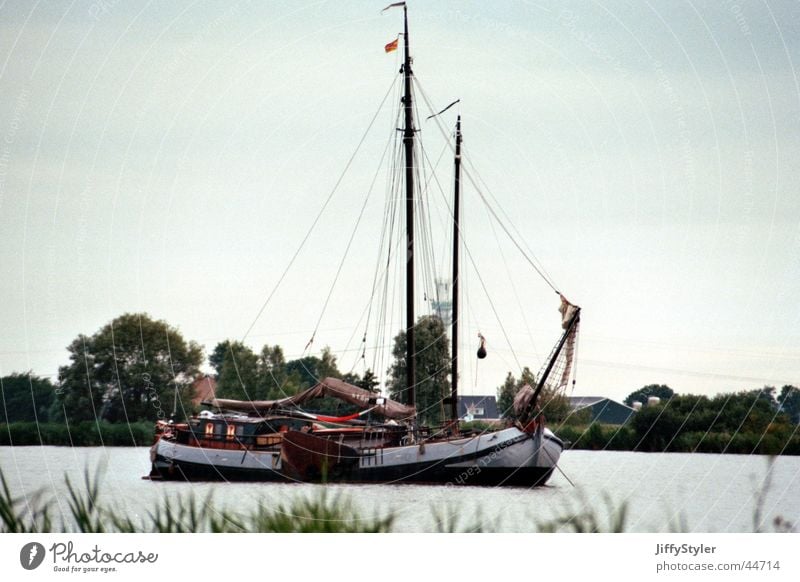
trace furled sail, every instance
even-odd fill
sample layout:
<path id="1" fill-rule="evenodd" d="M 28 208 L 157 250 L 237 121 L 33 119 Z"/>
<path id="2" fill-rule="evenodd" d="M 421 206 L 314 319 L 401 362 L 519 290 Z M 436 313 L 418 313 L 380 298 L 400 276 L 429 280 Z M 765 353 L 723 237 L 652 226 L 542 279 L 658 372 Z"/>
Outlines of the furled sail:
<path id="1" fill-rule="evenodd" d="M 571 328 L 564 345 L 563 352 L 564 363 L 562 372 L 557 383 L 557 388 L 562 388 L 568 384 L 573 364 L 575 353 L 575 348 L 578 331 L 579 322 Z M 560 295 L 561 303 L 559 310 L 562 315 L 562 329 L 568 329 L 572 320 L 579 308 L 571 303 L 562 295 Z"/>
<path id="2" fill-rule="evenodd" d="M 206 403 L 218 408 L 232 411 L 249 412 L 268 412 L 295 407 L 315 399 L 325 397 L 333 397 L 364 409 L 372 408 L 375 413 L 391 419 L 404 420 L 413 418 L 416 413 L 415 408 L 383 397 L 375 393 L 335 378 L 328 377 L 314 386 L 293 396 L 277 400 L 261 401 L 245 401 L 215 398 Z"/>

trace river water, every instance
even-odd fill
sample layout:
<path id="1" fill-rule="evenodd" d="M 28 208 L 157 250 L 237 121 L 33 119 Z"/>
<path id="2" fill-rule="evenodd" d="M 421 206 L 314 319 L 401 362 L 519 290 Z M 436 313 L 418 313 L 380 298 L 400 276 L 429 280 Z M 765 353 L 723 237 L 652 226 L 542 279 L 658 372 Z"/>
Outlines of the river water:
<path id="1" fill-rule="evenodd" d="M 349 498 L 361 516 L 394 514 L 394 532 L 436 531 L 436 515 L 453 515 L 460 530 L 480 525 L 487 531 L 532 532 L 549 521 L 593 512 L 602 526 L 609 523 L 615 508 L 626 505 L 626 532 L 750 532 L 756 530 L 755 517 L 761 516 L 761 529 L 773 531 L 776 516 L 800 526 L 800 457 L 778 457 L 772 463 L 764 456 L 595 451 L 565 451 L 560 460 L 561 473 L 554 474 L 547 486 L 535 489 L 427 486 L 415 485 L 327 485 L 252 483 L 198 483 L 152 482 L 141 478 L 149 472 L 148 448 L 76 448 L 46 447 L 0 447 L 0 466 L 14 496 L 30 496 L 39 491 L 56 503 L 55 507 L 67 512 L 65 474 L 74 483 L 83 483 L 84 469 L 105 466 L 101 491 L 102 502 L 137 519 L 164 497 L 184 496 L 194 492 L 199 499 L 211 493 L 216 507 L 244 513 L 260 504 L 286 504 L 297 495 L 315 495 L 323 486 Z"/>

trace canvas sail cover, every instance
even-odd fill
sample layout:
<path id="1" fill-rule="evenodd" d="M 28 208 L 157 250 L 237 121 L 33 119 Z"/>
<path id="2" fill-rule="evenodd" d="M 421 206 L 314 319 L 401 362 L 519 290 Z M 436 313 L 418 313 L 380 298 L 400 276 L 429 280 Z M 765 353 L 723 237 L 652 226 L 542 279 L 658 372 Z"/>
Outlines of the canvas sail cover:
<path id="1" fill-rule="evenodd" d="M 364 409 L 374 408 L 375 413 L 391 419 L 401 420 L 413 418 L 416 412 L 415 408 L 383 397 L 375 393 L 353 385 L 338 379 L 329 377 L 310 388 L 293 396 L 277 400 L 263 401 L 245 401 L 215 398 L 210 401 L 211 405 L 225 410 L 247 412 L 267 412 L 299 406 L 314 399 L 325 397 L 333 397 Z"/>
<path id="2" fill-rule="evenodd" d="M 562 295 L 560 295 L 561 305 L 560 303 L 559 311 L 562 316 L 562 329 L 567 329 L 572 319 L 576 312 L 579 308 L 571 303 Z"/>
<path id="3" fill-rule="evenodd" d="M 526 423 L 529 418 L 530 413 L 533 406 L 533 400 L 535 393 L 534 389 L 528 384 L 524 384 L 520 389 L 515 396 L 513 402 L 513 409 L 515 417 Z"/>
<path id="4" fill-rule="evenodd" d="M 575 347 L 579 322 L 571 329 L 566 341 L 562 353 L 564 362 L 562 371 L 558 380 L 557 388 L 562 388 L 568 384 L 572 369 L 575 352 Z M 571 303 L 562 295 L 560 295 L 561 303 L 559 310 L 562 316 L 562 329 L 568 329 L 579 308 Z"/>

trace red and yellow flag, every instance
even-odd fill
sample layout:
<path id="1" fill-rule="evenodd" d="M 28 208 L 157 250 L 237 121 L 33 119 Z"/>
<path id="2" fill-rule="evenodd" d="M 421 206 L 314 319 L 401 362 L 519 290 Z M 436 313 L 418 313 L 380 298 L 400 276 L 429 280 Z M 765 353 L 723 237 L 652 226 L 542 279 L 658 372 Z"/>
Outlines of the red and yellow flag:
<path id="1" fill-rule="evenodd" d="M 397 50 L 398 46 L 398 40 L 400 39 L 395 39 L 395 40 L 385 45 L 385 52 L 388 53 Z"/>

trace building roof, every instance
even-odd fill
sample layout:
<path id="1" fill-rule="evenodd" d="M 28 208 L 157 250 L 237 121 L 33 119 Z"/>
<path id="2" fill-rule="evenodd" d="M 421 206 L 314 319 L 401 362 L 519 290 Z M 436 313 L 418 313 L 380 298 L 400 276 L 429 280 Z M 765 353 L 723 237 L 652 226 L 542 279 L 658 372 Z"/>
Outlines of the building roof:
<path id="1" fill-rule="evenodd" d="M 591 420 L 607 424 L 625 424 L 632 416 L 636 411 L 634 408 L 606 397 L 587 396 L 581 397 L 568 397 L 569 404 L 574 411 L 591 410 Z"/>
<path id="2" fill-rule="evenodd" d="M 193 383 L 191 389 L 193 405 L 197 406 L 204 401 L 212 401 L 215 397 L 215 392 L 217 384 L 216 380 L 213 376 L 203 375 L 197 377 Z"/>
<path id="3" fill-rule="evenodd" d="M 458 410 L 460 418 L 469 415 L 477 419 L 498 419 L 500 416 L 498 410 L 495 396 L 488 395 L 486 396 L 458 396 Z M 477 414 L 476 409 L 483 409 L 483 414 Z"/>
<path id="4" fill-rule="evenodd" d="M 578 409 L 593 405 L 598 403 L 604 400 L 610 400 L 606 397 L 596 396 L 571 396 L 567 398 L 569 405 L 573 408 Z"/>

